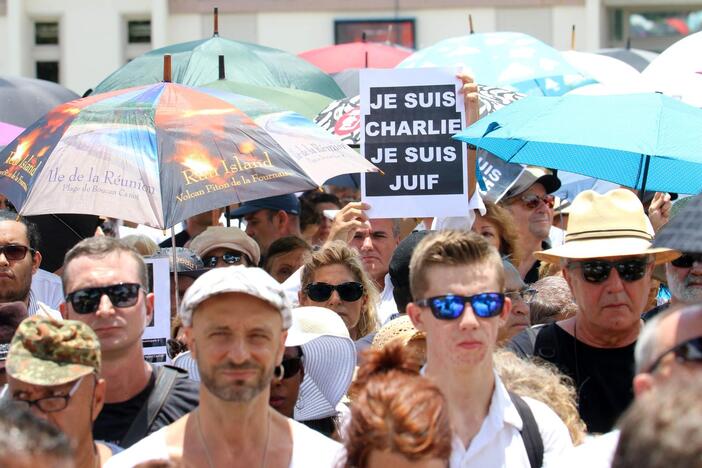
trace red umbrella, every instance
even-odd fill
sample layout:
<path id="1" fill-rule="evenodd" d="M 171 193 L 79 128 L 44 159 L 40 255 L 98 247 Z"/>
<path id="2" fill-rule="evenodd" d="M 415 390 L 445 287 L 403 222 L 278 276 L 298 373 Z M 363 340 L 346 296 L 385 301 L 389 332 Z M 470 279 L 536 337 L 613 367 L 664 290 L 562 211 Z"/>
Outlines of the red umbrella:
<path id="1" fill-rule="evenodd" d="M 301 53 L 298 55 L 327 73 L 336 73 L 351 68 L 393 68 L 414 52 L 410 49 L 399 46 L 380 43 L 362 42 L 353 42 L 320 48 Z"/>

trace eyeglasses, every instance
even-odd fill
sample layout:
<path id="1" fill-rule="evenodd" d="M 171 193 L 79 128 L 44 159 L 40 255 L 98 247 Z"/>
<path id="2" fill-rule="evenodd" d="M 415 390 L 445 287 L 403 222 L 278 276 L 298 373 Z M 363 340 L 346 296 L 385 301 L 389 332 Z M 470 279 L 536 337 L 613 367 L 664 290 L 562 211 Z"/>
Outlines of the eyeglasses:
<path id="1" fill-rule="evenodd" d="M 220 256 L 208 256 L 203 258 L 203 262 L 206 267 L 212 268 L 216 267 L 219 259 L 222 259 L 225 264 L 232 265 L 236 265 L 245 263 L 244 261 L 245 255 L 239 252 L 227 252 Z"/>
<path id="2" fill-rule="evenodd" d="M 29 250 L 33 256 L 36 250 L 23 245 L 13 244 L 8 245 L 0 246 L 0 254 L 4 254 L 7 260 L 14 261 L 18 261 L 24 259 Z"/>
<path id="3" fill-rule="evenodd" d="M 137 283 L 121 283 L 102 287 L 95 287 L 80 289 L 70 293 L 66 297 L 66 301 L 71 304 L 76 313 L 81 314 L 88 314 L 93 313 L 98 309 L 102 295 L 107 295 L 113 306 L 121 308 L 134 306 L 136 304 L 141 285 Z"/>
<path id="4" fill-rule="evenodd" d="M 353 302 L 359 300 L 362 296 L 364 292 L 364 286 L 359 282 L 348 282 L 336 285 L 332 285 L 324 282 L 310 283 L 305 289 L 308 296 L 313 302 L 323 302 L 328 300 L 335 289 L 338 293 L 340 299 L 346 302 Z"/>
<path id="5" fill-rule="evenodd" d="M 474 314 L 480 318 L 488 318 L 496 316 L 500 314 L 503 308 L 504 304 L 505 295 L 501 293 L 491 292 L 469 296 L 465 296 L 449 294 L 420 300 L 415 303 L 421 307 L 429 307 L 436 318 L 443 320 L 451 320 L 460 317 L 464 312 L 466 302 L 470 302 Z"/>
<path id="6" fill-rule="evenodd" d="M 532 210 L 538 207 L 539 203 L 542 202 L 550 208 L 554 208 L 555 198 L 553 195 L 549 195 L 541 196 L 531 194 L 529 195 L 524 195 L 518 198 L 524 205 L 528 209 Z"/>
<path id="7" fill-rule="evenodd" d="M 282 360 L 282 365 L 284 369 L 283 375 L 282 379 L 288 379 L 298 374 L 302 368 L 303 361 L 303 357 L 296 357 L 292 358 L 287 358 Z"/>
<path id="8" fill-rule="evenodd" d="M 50 413 L 62 411 L 68 406 L 70 400 L 79 387 L 84 377 L 81 377 L 75 382 L 67 395 L 46 397 L 34 400 L 14 399 L 15 402 L 21 405 L 25 405 L 28 409 L 32 406 L 37 406 L 43 413 Z"/>
<path id="9" fill-rule="evenodd" d="M 693 362 L 698 363 L 702 362 L 702 337 L 696 337 L 679 344 L 661 354 L 653 363 L 649 368 L 649 373 L 653 373 L 660 364 L 663 358 L 670 353 L 673 352 L 677 361 L 682 363 L 687 362 Z"/>
<path id="10" fill-rule="evenodd" d="M 632 282 L 637 281 L 643 278 L 646 272 L 650 260 L 637 258 L 631 259 L 615 261 L 595 260 L 577 261 L 568 263 L 568 268 L 572 269 L 580 267 L 585 280 L 591 283 L 601 283 L 607 280 L 612 269 L 616 269 L 621 279 L 627 282 Z"/>
<path id="11" fill-rule="evenodd" d="M 503 294 L 512 300 L 512 301 L 521 300 L 528 304 L 533 300 L 537 292 L 535 289 L 525 288 L 518 291 L 509 291 Z"/>
<path id="12" fill-rule="evenodd" d="M 691 268 L 696 261 L 702 263 L 702 254 L 686 253 L 676 259 L 671 261 L 672 265 L 679 268 Z"/>

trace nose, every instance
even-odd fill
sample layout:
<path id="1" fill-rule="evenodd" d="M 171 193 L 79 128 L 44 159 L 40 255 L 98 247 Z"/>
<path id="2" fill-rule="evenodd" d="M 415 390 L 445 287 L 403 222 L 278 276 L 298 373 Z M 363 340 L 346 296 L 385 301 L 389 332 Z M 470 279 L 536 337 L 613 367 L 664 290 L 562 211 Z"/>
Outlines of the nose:
<path id="1" fill-rule="evenodd" d="M 240 337 L 236 337 L 232 339 L 229 347 L 228 356 L 233 363 L 238 364 L 242 364 L 248 360 L 249 360 L 250 354 L 246 346 L 244 339 Z"/>
<path id="2" fill-rule="evenodd" d="M 115 313 L 115 309 L 109 298 L 105 293 L 100 298 L 98 308 L 96 311 L 96 316 L 107 316 L 111 315 Z"/>
<path id="3" fill-rule="evenodd" d="M 9 265 L 10 263 L 6 256 L 4 250 L 0 250 L 0 265 Z"/>
<path id="4" fill-rule="evenodd" d="M 326 304 L 330 306 L 335 305 L 340 305 L 342 301 L 339 295 L 337 289 L 333 290 L 329 298 L 326 302 Z"/>
<path id="5" fill-rule="evenodd" d="M 702 275 L 702 260 L 695 260 L 692 265 L 690 272 L 691 274 L 698 275 Z"/>
<path id="6" fill-rule="evenodd" d="M 469 303 L 466 303 L 464 307 L 464 311 L 459 320 L 459 326 L 461 330 L 474 330 L 478 328 L 479 324 L 478 319 Z"/>
<path id="7" fill-rule="evenodd" d="M 361 246 L 361 250 L 372 250 L 373 248 L 373 244 L 372 239 L 370 235 L 369 235 L 365 237 L 364 238 Z"/>
<path id="8" fill-rule="evenodd" d="M 511 312 L 516 315 L 521 315 L 528 316 L 530 312 L 529 306 L 523 299 L 519 298 L 512 300 L 512 307 Z"/>
<path id="9" fill-rule="evenodd" d="M 624 283 L 619 274 L 616 268 L 612 268 L 608 277 L 604 284 L 606 285 L 607 289 L 611 292 L 616 292 L 620 291 L 624 289 Z"/>

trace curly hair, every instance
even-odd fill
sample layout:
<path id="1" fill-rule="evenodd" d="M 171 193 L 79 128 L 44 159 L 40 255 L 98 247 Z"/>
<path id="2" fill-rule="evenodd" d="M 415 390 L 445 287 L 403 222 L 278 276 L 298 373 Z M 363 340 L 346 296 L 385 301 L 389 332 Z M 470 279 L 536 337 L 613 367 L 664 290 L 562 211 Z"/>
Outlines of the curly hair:
<path id="1" fill-rule="evenodd" d="M 502 256 L 507 258 L 515 267 L 519 266 L 521 253 L 518 240 L 518 232 L 513 218 L 511 214 L 506 208 L 491 202 L 485 202 L 486 214 L 482 217 L 494 225 L 497 229 L 499 233 L 500 243 L 500 247 L 499 251 Z"/>
<path id="2" fill-rule="evenodd" d="M 451 431 L 447 403 L 441 391 L 429 380 L 419 375 L 419 364 L 399 341 L 393 341 L 380 350 L 368 350 L 363 353 L 362 362 L 355 381 L 352 385 L 352 391 L 356 396 L 351 405 L 351 417 L 345 441 L 347 456 L 344 467 L 365 468 L 373 450 L 395 452 L 412 461 L 434 458 L 448 461 L 451 453 Z"/>
<path id="3" fill-rule="evenodd" d="M 584 441 L 586 430 L 586 426 L 580 417 L 576 400 L 576 393 L 571 379 L 560 373 L 556 367 L 544 361 L 532 362 L 520 358 L 511 352 L 504 350 L 497 350 L 494 354 L 494 364 L 497 371 L 506 388 L 514 393 L 540 401 L 548 406 L 557 414 L 567 427 L 574 445 L 578 445 Z"/>
<path id="4" fill-rule="evenodd" d="M 372 280 L 365 271 L 357 252 L 342 241 L 335 241 L 327 244 L 319 250 L 313 253 L 303 267 L 301 275 L 301 294 L 306 296 L 306 288 L 313 280 L 315 272 L 322 267 L 333 265 L 343 265 L 349 270 L 355 279 L 363 285 L 365 301 L 359 321 L 355 328 L 358 338 L 368 335 L 377 329 L 376 309 L 379 302 L 379 293 Z"/>

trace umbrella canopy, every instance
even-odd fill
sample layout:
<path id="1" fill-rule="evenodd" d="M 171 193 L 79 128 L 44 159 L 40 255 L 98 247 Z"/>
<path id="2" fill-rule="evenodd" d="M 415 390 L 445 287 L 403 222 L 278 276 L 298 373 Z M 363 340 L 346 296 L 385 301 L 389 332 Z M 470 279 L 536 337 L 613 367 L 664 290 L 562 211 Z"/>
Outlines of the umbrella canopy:
<path id="1" fill-rule="evenodd" d="M 398 68 L 461 66 L 478 81 L 487 85 L 512 89 L 526 94 L 537 95 L 561 95 L 577 87 L 596 82 L 590 78 L 584 76 L 564 60 L 557 50 L 526 34 L 510 32 L 496 32 L 492 33 L 478 33 L 443 40 L 432 46 L 418 51 L 399 64 Z"/>
<path id="2" fill-rule="evenodd" d="M 151 85 L 90 96 L 57 107 L 28 129 L 0 153 L 0 193 L 5 193 L 21 214 L 74 213 L 103 215 L 164 229 L 203 211 L 235 203 L 319 187 L 329 178 L 343 173 L 375 170 L 374 166 L 309 120 L 293 112 L 269 112 L 270 104 L 261 102 L 255 113 L 246 114 L 226 99 L 231 95 L 214 90 L 207 92 L 172 83 Z M 235 100 L 253 102 L 253 98 L 235 96 Z"/>
<path id="3" fill-rule="evenodd" d="M 0 148 L 1 148 L 8 144 L 24 131 L 24 128 L 6 123 L 0 122 Z"/>
<path id="4" fill-rule="evenodd" d="M 702 224 L 702 195 L 698 195 L 690 199 L 684 199 L 685 206 L 671 218 L 671 219 L 656 235 L 654 242 L 654 247 L 666 247 L 690 253 L 702 253 L 702 231 L 700 227 Z"/>
<path id="5" fill-rule="evenodd" d="M 690 35 L 673 44 L 648 65 L 642 74 L 657 90 L 669 95 L 680 99 L 696 107 L 702 107 L 702 56 L 700 52 L 702 48 L 702 31 Z"/>
<path id="6" fill-rule="evenodd" d="M 201 88 L 208 88 L 251 97 L 268 102 L 283 109 L 293 111 L 311 119 L 315 118 L 320 111 L 331 103 L 332 99 L 317 93 L 288 88 L 260 86 L 246 83 L 240 83 L 227 80 L 219 80 L 214 82 L 203 85 Z"/>
<path id="7" fill-rule="evenodd" d="M 632 188 L 681 193 L 699 193 L 702 189 L 702 141 L 699 137 L 699 130 L 702 126 L 702 111 L 661 94 L 642 94 L 606 96 L 589 96 L 569 95 L 557 98 L 531 97 L 511 104 L 482 119 L 454 137 L 485 149 L 507 161 L 561 169 L 621 184 Z"/>
<path id="8" fill-rule="evenodd" d="M 325 47 L 307 51 L 299 54 L 299 56 L 327 73 L 336 73 L 353 68 L 393 68 L 413 53 L 413 50 L 400 46 L 389 44 L 366 42 L 354 42 Z"/>
<path id="9" fill-rule="evenodd" d="M 0 121 L 20 127 L 27 127 L 57 105 L 79 98 L 77 94 L 58 84 L 43 80 L 21 77 L 6 77 L 0 77 Z"/>
<path id="10" fill-rule="evenodd" d="M 110 75 L 95 88 L 95 93 L 100 93 L 137 86 L 158 83 L 163 77 L 163 56 L 171 53 L 173 64 L 172 81 L 178 83 L 196 87 L 216 81 L 219 77 L 219 55 L 224 55 L 226 59 L 226 78 L 232 81 L 256 85 L 300 89 L 321 94 L 334 99 L 344 98 L 343 93 L 331 77 L 306 61 L 292 54 L 280 50 L 253 44 L 225 39 L 217 36 L 208 39 L 176 44 L 151 51 L 131 61 Z"/>
<path id="11" fill-rule="evenodd" d="M 597 83 L 577 88 L 571 92 L 576 93 L 580 93 L 583 88 L 598 86 L 627 89 L 630 88 L 636 92 L 653 91 L 646 88 L 640 73 L 633 67 L 619 60 L 608 56 L 592 53 L 573 51 L 562 51 L 561 54 L 567 62 L 584 75 L 592 77 Z"/>
<path id="12" fill-rule="evenodd" d="M 608 48 L 599 50 L 595 53 L 617 59 L 631 66 L 641 73 L 659 54 L 655 52 L 640 49 L 628 48 Z"/>

